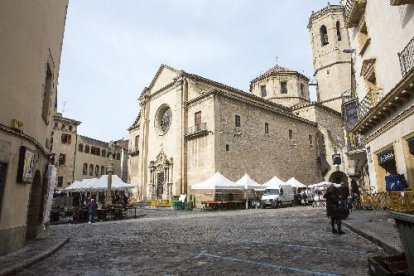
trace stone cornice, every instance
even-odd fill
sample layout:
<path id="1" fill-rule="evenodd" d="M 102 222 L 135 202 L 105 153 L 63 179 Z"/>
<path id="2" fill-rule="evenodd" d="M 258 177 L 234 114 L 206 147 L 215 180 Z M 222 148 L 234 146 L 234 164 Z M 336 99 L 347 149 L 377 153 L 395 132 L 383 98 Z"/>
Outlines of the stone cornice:
<path id="1" fill-rule="evenodd" d="M 42 146 L 40 142 L 39 142 L 34 138 L 26 134 L 20 132 L 9 127 L 5 125 L 0 123 L 0 130 L 1 130 L 9 134 L 25 140 L 28 142 L 32 143 L 35 147 L 39 149 L 44 155 L 48 155 L 48 153 L 44 147 Z"/>
<path id="2" fill-rule="evenodd" d="M 351 61 L 336 61 L 338 62 L 331 63 L 329 64 L 316 69 L 314 73 L 314 76 L 316 76 L 317 72 L 320 70 L 325 69 L 334 65 L 339 64 L 351 63 Z"/>
<path id="3" fill-rule="evenodd" d="M 337 116 L 342 118 L 342 114 L 339 112 L 322 104 L 321 102 L 308 102 L 310 103 L 295 106 L 291 107 L 293 111 L 299 110 L 305 108 L 311 107 L 313 106 L 318 107 L 327 111 Z"/>
<path id="4" fill-rule="evenodd" d="M 263 110 L 269 111 L 301 122 L 307 124 L 314 126 L 317 126 L 317 124 L 308 120 L 304 119 L 293 114 L 289 111 L 285 111 L 274 107 L 272 102 L 268 101 L 267 103 L 263 103 L 249 97 L 245 97 L 245 96 L 238 93 L 234 93 L 227 91 L 214 89 L 202 95 L 187 102 L 187 104 L 192 104 L 202 99 L 211 95 L 217 96 L 221 96 L 225 97 L 254 106 Z M 242 92 L 246 94 L 248 93 Z"/>
<path id="5" fill-rule="evenodd" d="M 60 121 L 65 122 L 73 124 L 77 126 L 81 124 L 81 122 L 76 120 L 64 117 L 63 117 L 60 115 L 55 114 L 54 116 L 53 114 L 53 118 L 56 122 L 57 120 Z"/>
<path id="6" fill-rule="evenodd" d="M 366 144 L 383 134 L 390 129 L 407 118 L 414 115 L 414 105 L 411 105 L 410 107 L 405 110 L 397 116 L 388 122 L 383 126 L 365 138 L 365 144 Z"/>
<path id="7" fill-rule="evenodd" d="M 330 5 L 316 12 L 312 12 L 311 16 L 310 17 L 307 27 L 309 30 L 312 24 L 312 21 L 317 19 L 323 16 L 328 13 L 335 12 L 340 12 L 343 14 L 344 14 L 344 10 L 343 6 L 339 5 Z"/>

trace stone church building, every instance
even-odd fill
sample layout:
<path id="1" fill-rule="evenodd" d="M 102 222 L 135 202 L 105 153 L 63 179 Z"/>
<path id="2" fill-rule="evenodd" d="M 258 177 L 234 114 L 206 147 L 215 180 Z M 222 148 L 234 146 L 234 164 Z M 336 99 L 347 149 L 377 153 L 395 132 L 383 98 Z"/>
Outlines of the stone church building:
<path id="1" fill-rule="evenodd" d="M 272 68 L 251 82 L 251 92 L 245 92 L 203 77 L 176 69 L 162 64 L 149 86 L 144 89 L 139 99 L 140 111 L 135 121 L 129 129 L 130 137 L 129 181 L 137 185 L 141 197 L 145 200 L 159 198 L 168 199 L 173 195 L 183 193 L 191 193 L 191 185 L 206 179 L 218 171 L 234 182 L 247 173 L 259 183 L 264 183 L 275 175 L 284 180 L 294 177 L 306 184 L 316 183 L 323 179 L 318 161 L 317 124 L 313 121 L 297 116 L 289 106 L 309 102 L 308 79 L 300 73 L 278 66 Z M 279 100 L 285 105 L 277 104 Z"/>

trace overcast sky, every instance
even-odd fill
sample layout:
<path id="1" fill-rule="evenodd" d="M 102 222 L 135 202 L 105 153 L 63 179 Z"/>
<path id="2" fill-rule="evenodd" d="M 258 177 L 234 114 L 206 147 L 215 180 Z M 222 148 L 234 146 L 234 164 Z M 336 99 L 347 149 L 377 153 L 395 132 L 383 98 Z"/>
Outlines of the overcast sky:
<path id="1" fill-rule="evenodd" d="M 135 119 L 139 110 L 138 97 L 144 87 L 148 86 L 159 67 L 163 63 L 184 71 L 197 74 L 248 92 L 249 81 L 276 64 L 298 71 L 311 78 L 313 74 L 310 38 L 307 27 L 308 20 L 312 10 L 316 11 L 328 5 L 326 0 L 147 0 L 70 0 L 66 22 L 58 91 L 58 109 L 66 117 L 78 120 L 82 122 L 78 129 L 79 134 L 106 141 L 128 137 L 127 129 Z M 340 1 L 331 1 L 333 5 Z"/>

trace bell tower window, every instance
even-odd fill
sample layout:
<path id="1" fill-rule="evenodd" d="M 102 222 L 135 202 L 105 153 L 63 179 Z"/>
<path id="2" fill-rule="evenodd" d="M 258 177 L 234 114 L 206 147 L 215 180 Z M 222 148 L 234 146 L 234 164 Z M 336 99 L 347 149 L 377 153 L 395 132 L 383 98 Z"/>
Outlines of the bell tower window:
<path id="1" fill-rule="evenodd" d="M 341 41 L 341 34 L 340 27 L 340 23 L 338 20 L 336 23 L 336 29 L 337 37 L 338 41 Z"/>
<path id="2" fill-rule="evenodd" d="M 325 25 L 322 25 L 320 29 L 320 33 L 321 41 L 322 46 L 328 45 L 329 43 L 327 31 L 327 29 Z"/>

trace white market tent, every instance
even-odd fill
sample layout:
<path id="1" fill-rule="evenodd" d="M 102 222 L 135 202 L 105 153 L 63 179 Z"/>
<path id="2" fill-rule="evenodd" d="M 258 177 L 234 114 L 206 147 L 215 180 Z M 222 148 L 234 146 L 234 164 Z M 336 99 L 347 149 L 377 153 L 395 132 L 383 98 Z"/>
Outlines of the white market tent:
<path id="1" fill-rule="evenodd" d="M 191 188 L 193 190 L 220 190 L 218 189 L 231 190 L 233 189 L 238 190 L 243 190 L 244 186 L 231 181 L 218 172 L 216 172 L 216 173 L 206 180 L 192 185 Z"/>
<path id="2" fill-rule="evenodd" d="M 244 187 L 245 192 L 246 208 L 247 209 L 248 209 L 248 205 L 247 190 L 250 189 L 260 189 L 258 190 L 264 189 L 263 185 L 257 183 L 257 182 L 250 178 L 250 177 L 246 172 L 243 177 L 239 179 L 236 183 Z"/>
<path id="3" fill-rule="evenodd" d="M 307 186 L 302 183 L 295 178 L 293 177 L 289 179 L 286 183 L 286 184 L 290 185 L 295 188 L 306 188 Z"/>
<path id="4" fill-rule="evenodd" d="M 258 189 L 258 190 L 266 188 L 263 185 L 259 184 L 255 181 L 246 173 L 245 172 L 244 176 L 237 181 L 235 182 L 238 184 L 244 187 L 244 189 Z"/>
<path id="5" fill-rule="evenodd" d="M 91 179 L 84 179 L 81 181 L 76 181 L 66 188 L 65 191 L 71 192 L 96 191 L 103 191 L 107 190 L 108 184 L 108 177 L 107 175 L 103 175 L 98 179 L 95 178 Z M 128 184 L 124 182 L 116 175 L 112 175 L 112 180 L 111 189 L 114 190 L 124 190 L 128 189 L 135 188 L 136 186 L 132 184 Z"/>
<path id="6" fill-rule="evenodd" d="M 266 188 L 263 189 L 279 189 L 281 185 L 285 184 L 285 182 L 280 179 L 276 176 L 275 176 L 272 178 L 267 182 L 262 185 Z"/>

